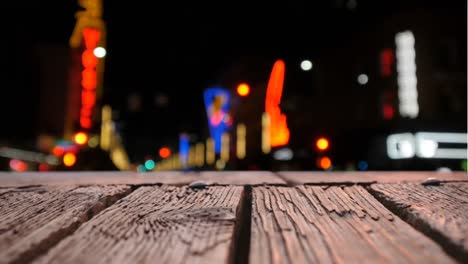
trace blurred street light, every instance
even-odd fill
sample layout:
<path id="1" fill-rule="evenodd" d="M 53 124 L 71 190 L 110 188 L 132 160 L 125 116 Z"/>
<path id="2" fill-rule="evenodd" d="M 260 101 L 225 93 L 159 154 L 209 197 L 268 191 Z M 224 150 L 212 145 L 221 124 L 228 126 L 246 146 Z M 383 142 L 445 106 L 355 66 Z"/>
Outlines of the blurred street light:
<path id="1" fill-rule="evenodd" d="M 97 47 L 93 50 L 93 54 L 98 58 L 103 58 L 106 56 L 106 52 L 107 53 L 105 48 L 103 47 Z"/>
<path id="2" fill-rule="evenodd" d="M 159 153 L 160 157 L 164 159 L 169 157 L 170 155 L 171 157 L 171 152 L 169 148 L 167 147 L 163 147 L 159 149 Z"/>
<path id="3" fill-rule="evenodd" d="M 302 70 L 304 71 L 308 71 L 312 69 L 313 65 L 311 61 L 309 60 L 303 60 L 300 65 Z"/>
<path id="4" fill-rule="evenodd" d="M 240 96 L 244 97 L 248 95 L 249 95 L 250 91 L 250 87 L 249 85 L 245 83 L 242 83 L 238 85 L 237 90 L 237 94 Z"/>
<path id="5" fill-rule="evenodd" d="M 329 147 L 329 141 L 328 139 L 324 137 L 319 137 L 321 138 L 317 139 L 316 144 L 316 148 L 320 151 L 324 151 L 328 149 Z"/>
<path id="6" fill-rule="evenodd" d="M 67 153 L 63 156 L 63 162 L 65 166 L 70 167 L 74 165 L 75 165 L 76 161 L 76 155 L 73 153 L 69 153 L 71 152 Z"/>
<path id="7" fill-rule="evenodd" d="M 83 145 L 87 143 L 88 141 L 88 135 L 84 132 L 79 132 L 75 134 L 73 138 L 75 143 L 77 143 L 79 145 Z"/>
<path id="8" fill-rule="evenodd" d="M 365 74 L 360 74 L 357 79 L 358 83 L 362 85 L 363 85 L 367 84 L 369 79 L 367 75 Z"/>

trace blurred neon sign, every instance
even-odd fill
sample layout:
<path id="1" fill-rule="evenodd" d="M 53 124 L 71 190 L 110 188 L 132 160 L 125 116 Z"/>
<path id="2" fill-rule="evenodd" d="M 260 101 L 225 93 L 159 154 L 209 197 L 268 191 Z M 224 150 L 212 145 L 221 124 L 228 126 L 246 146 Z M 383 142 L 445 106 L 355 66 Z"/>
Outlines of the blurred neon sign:
<path id="1" fill-rule="evenodd" d="M 391 76 L 393 67 L 394 59 L 394 53 L 392 49 L 388 48 L 387 48 L 383 50 L 380 55 L 381 67 L 381 74 L 383 77 L 387 77 Z"/>
<path id="2" fill-rule="evenodd" d="M 232 124 L 232 118 L 229 112 L 230 102 L 230 96 L 229 92 L 225 89 L 219 88 L 210 88 L 205 90 L 204 95 L 204 99 L 210 133 L 210 134 L 214 141 L 214 145 L 215 153 L 219 154 L 221 150 L 221 142 L 222 134 L 231 128 Z"/>
<path id="3" fill-rule="evenodd" d="M 99 42 L 101 35 L 100 31 L 96 29 L 90 28 L 85 28 L 83 31 L 83 36 L 85 43 L 85 49 L 82 55 L 82 62 L 84 69 L 82 72 L 82 79 L 81 83 L 82 87 L 81 98 L 80 121 L 80 126 L 83 128 L 88 129 L 92 127 L 92 120 L 93 110 L 96 103 L 96 97 L 97 75 L 96 67 L 97 67 L 99 60 L 94 54 L 94 50 L 97 46 Z"/>
<path id="4" fill-rule="evenodd" d="M 99 60 L 94 53 L 95 49 L 103 45 L 105 41 L 105 25 L 102 18 L 103 12 L 103 0 L 78 0 L 78 4 L 82 9 L 74 14 L 77 20 L 71 36 L 69 40 L 70 47 L 78 49 L 81 48 L 83 41 L 85 49 L 82 55 L 82 65 L 84 69 L 81 73 L 81 103 L 79 117 L 79 124 L 82 129 L 90 129 L 92 126 L 92 118 L 96 101 L 96 91 L 98 84 L 98 76 L 101 72 L 97 70 L 99 64 Z"/>
<path id="5" fill-rule="evenodd" d="M 102 0 L 78 0 L 78 3 L 83 10 L 76 12 L 75 17 L 77 18 L 77 22 L 75 26 L 71 37 L 70 38 L 69 43 L 72 48 L 79 48 L 81 44 L 82 40 L 82 33 L 85 28 L 93 28 L 98 29 L 102 32 L 105 28 L 104 22 L 102 19 L 103 11 L 103 7 Z"/>
<path id="6" fill-rule="evenodd" d="M 187 134 L 183 133 L 179 136 L 179 148 L 180 160 L 183 166 L 186 166 L 188 162 L 188 159 L 190 147 L 189 137 Z"/>
<path id="7" fill-rule="evenodd" d="M 416 118 L 419 114 L 418 95 L 417 87 L 416 66 L 415 58 L 416 54 L 414 45 L 415 41 L 414 34 L 410 31 L 399 32 L 395 37 L 398 79 L 398 94 L 400 103 L 399 104 L 399 110 L 402 117 Z"/>
<path id="8" fill-rule="evenodd" d="M 274 64 L 271 73 L 267 88 L 265 103 L 265 113 L 269 116 L 270 122 L 270 145 L 274 147 L 286 145 L 289 141 L 290 134 L 289 130 L 287 126 L 286 117 L 281 111 L 279 106 L 281 102 L 281 98 L 283 89 L 285 70 L 285 64 L 283 60 L 277 60 Z"/>
<path id="9" fill-rule="evenodd" d="M 391 134 L 387 138 L 387 154 L 390 159 L 406 159 L 415 157 L 422 158 L 449 159 L 466 159 L 468 155 L 467 143 L 468 137 L 466 133 L 438 132 L 418 132 L 414 134 L 408 132 L 408 133 Z M 452 147 L 444 147 L 444 145 L 448 143 L 454 146 Z"/>

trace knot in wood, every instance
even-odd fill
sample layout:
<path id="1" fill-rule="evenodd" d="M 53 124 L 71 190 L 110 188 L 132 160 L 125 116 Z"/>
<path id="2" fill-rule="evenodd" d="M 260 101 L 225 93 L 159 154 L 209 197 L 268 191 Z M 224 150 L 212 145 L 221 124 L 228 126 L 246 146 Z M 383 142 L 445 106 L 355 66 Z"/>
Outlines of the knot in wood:
<path id="1" fill-rule="evenodd" d="M 430 178 L 425 179 L 421 184 L 426 186 L 429 185 L 440 185 L 441 181 L 439 179 L 432 177 L 428 177 Z"/>
<path id="2" fill-rule="evenodd" d="M 195 189 L 203 189 L 207 187 L 208 185 L 208 183 L 201 181 L 194 181 L 189 184 L 189 186 L 190 188 Z"/>

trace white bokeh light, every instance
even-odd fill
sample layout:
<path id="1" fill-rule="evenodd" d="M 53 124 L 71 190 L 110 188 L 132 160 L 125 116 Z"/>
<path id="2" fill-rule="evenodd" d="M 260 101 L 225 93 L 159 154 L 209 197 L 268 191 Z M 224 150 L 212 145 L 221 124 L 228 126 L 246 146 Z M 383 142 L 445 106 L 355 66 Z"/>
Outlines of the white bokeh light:
<path id="1" fill-rule="evenodd" d="M 102 58 L 106 56 L 106 49 L 102 47 L 96 47 L 93 51 L 94 55 L 98 58 Z"/>
<path id="2" fill-rule="evenodd" d="M 357 79 L 358 83 L 362 85 L 368 84 L 367 83 L 369 79 L 367 75 L 365 74 L 360 74 Z"/>
<path id="3" fill-rule="evenodd" d="M 312 62 L 309 60 L 303 60 L 300 65 L 302 70 L 307 71 L 311 70 L 313 66 Z"/>
<path id="4" fill-rule="evenodd" d="M 419 156 L 426 158 L 429 158 L 434 157 L 437 151 L 438 147 L 438 143 L 432 140 L 428 139 L 420 139 L 422 140 L 418 141 L 419 145 L 418 146 L 418 152 Z"/>
<path id="5" fill-rule="evenodd" d="M 399 103 L 399 110 L 402 117 L 415 118 L 419 115 L 419 111 L 417 83 L 416 68 L 416 59 L 415 61 L 416 52 L 414 44 L 415 42 L 415 37 L 411 31 L 404 31 L 395 35 L 397 70 L 398 74 L 397 78 Z"/>
<path id="6" fill-rule="evenodd" d="M 415 148 L 413 142 L 408 140 L 401 140 L 398 145 L 401 153 L 402 157 L 406 158 L 410 158 L 414 156 L 415 154 Z"/>

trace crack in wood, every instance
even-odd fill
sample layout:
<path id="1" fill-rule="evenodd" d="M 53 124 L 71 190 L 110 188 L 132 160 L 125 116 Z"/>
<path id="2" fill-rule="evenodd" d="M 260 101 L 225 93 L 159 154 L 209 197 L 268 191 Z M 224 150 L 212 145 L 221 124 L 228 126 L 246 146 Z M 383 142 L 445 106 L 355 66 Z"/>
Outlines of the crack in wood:
<path id="1" fill-rule="evenodd" d="M 450 254 L 456 258 L 462 263 L 467 263 L 468 257 L 468 182 L 443 183 L 439 186 L 426 186 L 419 184 L 412 183 L 398 184 L 374 184 L 368 187 L 369 191 L 379 200 L 396 214 L 422 232 L 436 241 Z"/>
<path id="2" fill-rule="evenodd" d="M 158 187 L 141 187 L 102 212 L 91 220 L 84 224 L 72 235 L 63 240 L 46 255 L 39 259 L 34 263 L 120 263 L 124 262 L 149 263 L 156 261 L 160 263 L 224 263 L 229 261 L 236 222 L 236 214 L 244 187 L 238 186 L 210 186 L 203 189 L 193 189 L 186 187 L 164 186 Z"/>
<path id="3" fill-rule="evenodd" d="M 301 186 L 292 187 L 270 187 L 261 186 L 253 188 L 253 198 L 250 263 L 394 263 L 456 263 L 438 245 L 392 214 L 361 186 Z"/>
<path id="4" fill-rule="evenodd" d="M 0 193 L 0 263 L 26 263 L 43 254 L 61 240 L 75 231 L 78 227 L 100 211 L 120 198 L 130 193 L 130 188 L 126 186 L 94 186 L 86 187 L 80 186 L 54 187 L 33 186 L 29 187 L 3 189 Z"/>

